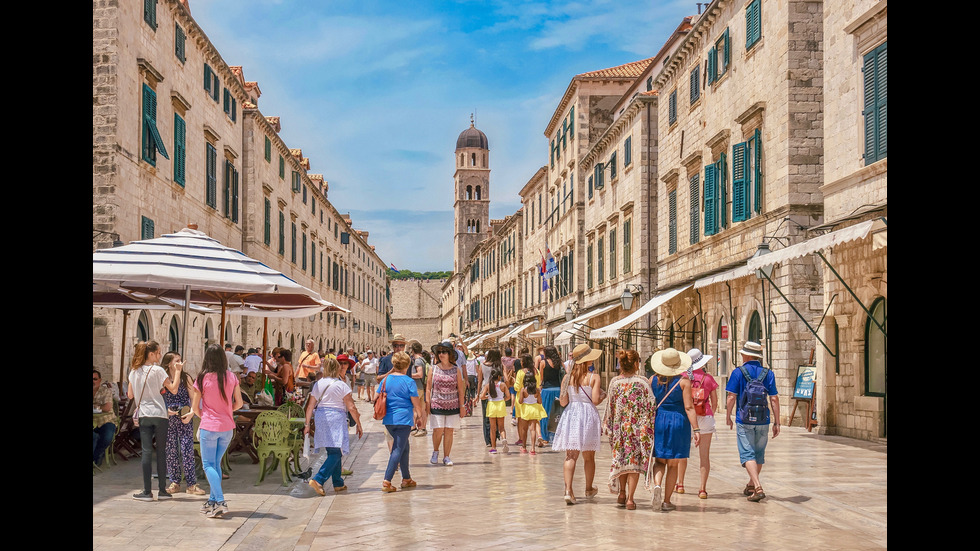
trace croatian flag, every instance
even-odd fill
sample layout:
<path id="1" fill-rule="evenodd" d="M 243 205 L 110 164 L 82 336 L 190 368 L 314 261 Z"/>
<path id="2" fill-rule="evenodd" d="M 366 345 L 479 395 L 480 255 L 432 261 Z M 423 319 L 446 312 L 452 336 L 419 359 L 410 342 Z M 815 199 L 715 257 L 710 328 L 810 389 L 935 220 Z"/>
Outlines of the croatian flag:
<path id="1" fill-rule="evenodd" d="M 394 263 L 390 263 L 390 266 L 393 272 L 397 273 L 401 273 L 400 272 L 393 264 Z"/>
<path id="2" fill-rule="evenodd" d="M 542 260 L 541 264 L 539 268 L 539 276 L 542 282 L 542 292 L 547 291 L 549 288 L 547 280 L 544 276 L 546 269 L 546 262 L 544 257 L 542 254 Z"/>
<path id="3" fill-rule="evenodd" d="M 556 262 L 553 256 L 550 251 L 550 248 L 547 248 L 547 263 L 545 268 L 544 277 L 547 279 L 549 279 L 559 275 L 559 270 Z"/>

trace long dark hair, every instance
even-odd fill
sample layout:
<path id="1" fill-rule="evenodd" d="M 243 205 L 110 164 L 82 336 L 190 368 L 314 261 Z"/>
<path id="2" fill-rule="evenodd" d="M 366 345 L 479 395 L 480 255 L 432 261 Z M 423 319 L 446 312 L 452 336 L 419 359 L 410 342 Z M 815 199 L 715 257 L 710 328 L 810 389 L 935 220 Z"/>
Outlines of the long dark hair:
<path id="1" fill-rule="evenodd" d="M 490 375 L 489 388 L 489 393 L 491 398 L 497 398 L 497 386 L 503 375 L 501 367 L 496 367 L 496 366 L 492 368 Z"/>
<path id="2" fill-rule="evenodd" d="M 166 371 L 169 377 L 172 377 L 171 366 L 175 358 L 179 356 L 178 352 L 170 351 L 163 356 L 161 362 L 162 366 Z M 180 381 L 177 382 L 182 386 L 188 387 L 193 384 L 193 379 L 187 372 L 182 370 Z"/>
<path id="3" fill-rule="evenodd" d="M 534 362 L 533 358 L 530 354 L 526 354 L 521 356 L 520 360 L 520 367 L 524 369 L 530 370 L 533 374 Z"/>
<path id="4" fill-rule="evenodd" d="M 552 345 L 544 347 L 544 354 L 546 359 L 551 361 L 551 367 L 555 369 L 561 369 L 562 363 L 560 356 L 556 347 Z"/>
<path id="5" fill-rule="evenodd" d="M 525 375 L 524 384 L 524 388 L 528 393 L 528 395 L 537 395 L 537 382 L 532 370 L 532 372 Z"/>
<path id="6" fill-rule="evenodd" d="M 486 354 L 484 362 L 494 367 L 498 367 L 502 366 L 501 357 L 501 352 L 497 349 L 490 349 Z"/>
<path id="7" fill-rule="evenodd" d="M 222 347 L 214 343 L 208 347 L 205 353 L 202 368 L 197 378 L 197 386 L 203 391 L 204 376 L 208 373 L 215 373 L 217 377 L 217 383 L 220 394 L 223 400 L 227 401 L 224 387 L 227 371 L 227 357 Z"/>

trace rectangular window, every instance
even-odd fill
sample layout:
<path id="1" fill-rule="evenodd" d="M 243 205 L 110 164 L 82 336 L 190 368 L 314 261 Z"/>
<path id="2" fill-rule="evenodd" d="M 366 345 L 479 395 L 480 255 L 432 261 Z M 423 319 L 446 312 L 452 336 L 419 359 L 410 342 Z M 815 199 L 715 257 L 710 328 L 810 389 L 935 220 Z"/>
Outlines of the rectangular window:
<path id="1" fill-rule="evenodd" d="M 692 105 L 700 98 L 700 88 L 699 84 L 700 72 L 700 67 L 696 66 L 690 73 L 690 104 Z"/>
<path id="2" fill-rule="evenodd" d="M 303 185 L 302 186 L 302 198 L 303 204 L 308 204 L 308 196 L 307 198 L 308 193 L 307 186 Z"/>
<path id="3" fill-rule="evenodd" d="M 761 39 L 761 0 L 754 0 L 746 6 L 746 50 L 748 50 Z"/>
<path id="4" fill-rule="evenodd" d="M 616 255 L 618 243 L 616 239 L 616 229 L 611 229 L 609 233 L 609 280 L 612 281 L 617 276 L 617 255 Z"/>
<path id="5" fill-rule="evenodd" d="M 301 259 L 301 268 L 304 272 L 307 268 L 307 252 L 306 248 L 307 244 L 307 235 L 304 231 L 302 234 L 302 245 L 301 252 L 302 250 Z"/>
<path id="6" fill-rule="evenodd" d="M 264 244 L 268 247 L 271 243 L 271 202 L 269 198 L 264 198 Z"/>
<path id="7" fill-rule="evenodd" d="M 709 51 L 708 60 L 708 80 L 707 84 L 710 84 L 719 79 L 726 73 L 730 62 L 730 51 L 729 30 L 727 27 L 715 44 Z"/>
<path id="8" fill-rule="evenodd" d="M 168 155 L 156 125 L 157 97 L 155 92 L 148 85 L 144 83 L 142 88 L 142 159 L 155 167 L 157 151 L 165 158 L 169 159 Z"/>
<path id="9" fill-rule="evenodd" d="M 156 16 L 157 0 L 144 0 L 144 15 L 143 13 L 144 20 L 154 31 L 157 27 Z"/>
<path id="10" fill-rule="evenodd" d="M 689 216 L 690 226 L 689 230 L 690 244 L 695 244 L 699 241 L 700 231 L 700 179 L 699 174 L 693 174 L 689 180 L 690 200 L 690 214 Z"/>
<path id="11" fill-rule="evenodd" d="M 594 193 L 594 176 L 590 175 L 588 179 L 588 198 L 592 200 Z"/>
<path id="12" fill-rule="evenodd" d="M 575 118 L 575 109 L 573 105 L 570 109 L 569 118 L 569 125 L 568 129 L 570 138 L 574 138 Z"/>
<path id="13" fill-rule="evenodd" d="M 542 195 L 543 194 L 539 193 L 538 198 L 538 226 L 542 225 L 543 217 L 543 204 Z"/>
<path id="14" fill-rule="evenodd" d="M 550 164 L 551 168 L 554 168 L 555 164 L 555 140 L 551 140 L 550 151 Z"/>
<path id="15" fill-rule="evenodd" d="M 175 22 L 175 55 L 182 63 L 186 63 L 186 35 L 180 25 Z"/>
<path id="16" fill-rule="evenodd" d="M 225 87 L 224 92 L 224 98 L 223 109 L 225 113 L 233 122 L 236 121 L 237 105 L 237 100 L 229 90 Z"/>
<path id="17" fill-rule="evenodd" d="M 295 264 L 297 259 L 297 227 L 294 221 L 291 225 L 291 262 Z"/>
<path id="18" fill-rule="evenodd" d="M 704 200 L 704 232 L 705 236 L 715 235 L 727 226 L 727 220 L 725 207 L 727 199 L 726 156 L 722 153 L 718 161 L 704 167 L 705 173 L 703 202 Z"/>
<path id="19" fill-rule="evenodd" d="M 604 237 L 600 236 L 597 242 L 597 282 L 600 286 L 604 281 Z"/>
<path id="20" fill-rule="evenodd" d="M 205 63 L 204 66 L 204 77 L 203 81 L 204 85 L 204 89 L 209 97 L 212 95 L 213 77 L 213 72 L 209 64 Z"/>
<path id="21" fill-rule="evenodd" d="M 334 291 L 339 291 L 339 266 L 335 261 L 332 265 L 332 278 L 333 284 L 332 286 Z"/>
<path id="22" fill-rule="evenodd" d="M 610 180 L 615 180 L 618 174 L 617 169 L 617 152 L 615 151 L 610 154 L 609 162 Z"/>
<path id="23" fill-rule="evenodd" d="M 887 41 L 864 56 L 862 69 L 864 84 L 864 109 L 862 113 L 864 118 L 865 150 L 864 154 L 865 164 L 868 165 L 887 157 Z"/>
<path id="24" fill-rule="evenodd" d="M 174 182 L 183 187 L 185 186 L 186 166 L 186 124 L 182 117 L 175 113 L 174 116 L 174 149 L 173 176 Z"/>
<path id="25" fill-rule="evenodd" d="M 631 219 L 627 219 L 623 225 L 623 272 L 628 274 L 631 270 Z"/>
<path id="26" fill-rule="evenodd" d="M 669 211 L 669 215 L 668 248 L 669 254 L 673 254 L 677 252 L 677 228 L 676 195 L 676 189 L 669 193 L 668 205 Z"/>
<path id="27" fill-rule="evenodd" d="M 279 235 L 278 252 L 280 256 L 284 256 L 285 252 L 285 215 L 283 211 L 279 211 Z"/>
<path id="28" fill-rule="evenodd" d="M 761 213 L 761 133 L 757 128 L 751 138 L 745 142 L 733 145 L 732 190 L 732 221 L 735 222 L 747 220 L 752 216 L 752 212 Z"/>
<path id="29" fill-rule="evenodd" d="M 213 209 L 217 209 L 217 149 L 210 143 L 206 143 L 206 204 Z"/>
<path id="30" fill-rule="evenodd" d="M 628 136 L 624 142 L 624 160 L 623 164 L 624 168 L 631 164 L 632 153 L 631 140 L 632 136 Z"/>
<path id="31" fill-rule="evenodd" d="M 669 125 L 673 125 L 677 120 L 677 104 L 676 100 L 677 96 L 677 92 L 676 89 L 670 93 L 668 105 L 668 121 Z"/>
<path id="32" fill-rule="evenodd" d="M 596 190 L 603 188 L 604 184 L 604 175 L 605 167 L 603 163 L 597 163 L 594 169 L 594 186 Z"/>
<path id="33" fill-rule="evenodd" d="M 154 221 L 142 215 L 141 220 L 141 231 L 140 235 L 142 240 L 153 239 L 154 237 Z"/>
<path id="34" fill-rule="evenodd" d="M 285 171 L 285 167 L 284 158 L 281 154 L 279 157 L 279 175 L 280 179 L 284 179 Z"/>
<path id="35" fill-rule="evenodd" d="M 300 172 L 293 170 L 291 173 L 291 188 L 292 192 L 297 193 L 301 192 L 301 181 Z"/>
<path id="36" fill-rule="evenodd" d="M 265 149 L 264 150 L 264 154 L 266 162 L 271 162 L 271 141 L 268 136 L 265 136 L 264 145 Z"/>

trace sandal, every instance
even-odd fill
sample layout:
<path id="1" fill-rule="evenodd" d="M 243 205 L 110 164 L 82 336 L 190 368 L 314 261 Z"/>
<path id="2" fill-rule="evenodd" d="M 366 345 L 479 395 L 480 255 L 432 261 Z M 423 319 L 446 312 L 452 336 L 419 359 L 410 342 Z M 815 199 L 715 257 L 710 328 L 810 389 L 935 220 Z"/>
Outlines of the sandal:
<path id="1" fill-rule="evenodd" d="M 742 493 L 746 496 L 751 496 L 755 491 L 755 487 L 748 483 Z"/>
<path id="2" fill-rule="evenodd" d="M 620 505 L 625 505 L 627 501 L 626 493 L 622 493 L 618 495 L 617 500 L 617 504 Z"/>
<path id="3" fill-rule="evenodd" d="M 599 491 L 598 487 L 594 487 L 586 490 L 585 494 L 586 498 L 591 498 L 597 495 Z"/>
<path id="4" fill-rule="evenodd" d="M 634 501 L 631 500 L 626 502 L 625 507 L 628 510 L 634 510 L 636 509 L 636 505 Z"/>
<path id="5" fill-rule="evenodd" d="M 401 488 L 413 487 L 417 487 L 417 482 L 412 479 L 403 479 L 401 483 Z"/>
<path id="6" fill-rule="evenodd" d="M 391 485 L 392 484 L 388 481 L 383 481 L 382 489 L 380 490 L 387 493 L 394 492 L 398 491 L 396 490 L 398 489 Z"/>
<path id="7" fill-rule="evenodd" d="M 766 495 L 761 487 L 756 487 L 754 492 L 751 496 L 747 497 L 747 500 L 753 502 L 758 502 L 767 496 Z"/>
<path id="8" fill-rule="evenodd" d="M 682 484 L 675 484 L 675 492 L 679 494 L 684 494 L 685 492 L 684 485 Z"/>
<path id="9" fill-rule="evenodd" d="M 708 495 L 706 491 L 704 490 L 700 490 L 698 494 L 698 497 L 701 499 L 707 499 Z"/>

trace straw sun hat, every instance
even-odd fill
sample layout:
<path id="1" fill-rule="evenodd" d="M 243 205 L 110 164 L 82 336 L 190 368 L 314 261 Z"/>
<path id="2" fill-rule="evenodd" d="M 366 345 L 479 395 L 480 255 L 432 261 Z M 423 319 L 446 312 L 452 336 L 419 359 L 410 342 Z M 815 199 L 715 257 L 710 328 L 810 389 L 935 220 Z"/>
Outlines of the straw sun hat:
<path id="1" fill-rule="evenodd" d="M 760 358 L 764 357 L 763 356 L 763 348 L 759 342 L 751 341 L 746 341 L 743 346 L 740 350 L 739 353 L 743 355 L 752 356 Z"/>
<path id="2" fill-rule="evenodd" d="M 713 356 L 703 354 L 699 349 L 695 348 L 689 351 L 688 354 L 690 357 L 692 362 L 691 369 L 696 370 L 704 367 L 707 363 Z"/>
<path id="3" fill-rule="evenodd" d="M 580 363 L 588 361 L 593 361 L 599 357 L 602 353 L 602 350 L 598 349 L 593 349 L 587 344 L 583 343 L 576 346 L 571 353 L 574 363 Z"/>
<path id="4" fill-rule="evenodd" d="M 673 348 L 668 348 L 654 353 L 650 361 L 653 371 L 660 375 L 670 377 L 682 374 L 692 365 L 692 359 L 688 354 L 680 352 Z"/>

